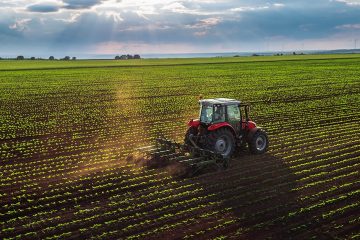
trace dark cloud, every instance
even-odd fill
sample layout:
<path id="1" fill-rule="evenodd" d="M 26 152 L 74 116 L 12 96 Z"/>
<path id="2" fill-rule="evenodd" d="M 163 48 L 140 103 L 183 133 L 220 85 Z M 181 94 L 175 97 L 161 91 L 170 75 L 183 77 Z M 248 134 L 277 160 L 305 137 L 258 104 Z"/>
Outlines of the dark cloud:
<path id="1" fill-rule="evenodd" d="M 36 4 L 28 6 L 27 9 L 30 12 L 39 12 L 44 13 L 51 12 L 55 12 L 59 11 L 60 7 L 58 5 L 51 3 L 38 3 L 40 4 Z"/>
<path id="2" fill-rule="evenodd" d="M 60 10 L 61 8 L 66 9 L 78 10 L 79 9 L 87 9 L 100 4 L 106 0 L 62 0 L 63 4 L 61 6 L 57 4 L 53 3 L 45 3 L 47 2 L 34 4 L 27 7 L 27 11 L 32 12 L 48 13 L 52 12 L 56 12 Z"/>
<path id="3" fill-rule="evenodd" d="M 104 1 L 102 0 L 63 0 L 63 1 L 65 4 L 64 8 L 71 9 L 82 9 L 91 8 L 91 7 L 102 3 Z"/>

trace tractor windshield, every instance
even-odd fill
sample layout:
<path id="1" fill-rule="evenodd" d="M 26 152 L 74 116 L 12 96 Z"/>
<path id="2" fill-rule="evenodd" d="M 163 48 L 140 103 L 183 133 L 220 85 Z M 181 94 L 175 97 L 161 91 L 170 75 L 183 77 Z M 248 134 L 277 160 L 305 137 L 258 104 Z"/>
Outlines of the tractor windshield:
<path id="1" fill-rule="evenodd" d="M 203 105 L 201 106 L 200 117 L 200 121 L 204 123 L 210 123 L 212 122 L 213 114 L 213 106 L 209 105 Z"/>

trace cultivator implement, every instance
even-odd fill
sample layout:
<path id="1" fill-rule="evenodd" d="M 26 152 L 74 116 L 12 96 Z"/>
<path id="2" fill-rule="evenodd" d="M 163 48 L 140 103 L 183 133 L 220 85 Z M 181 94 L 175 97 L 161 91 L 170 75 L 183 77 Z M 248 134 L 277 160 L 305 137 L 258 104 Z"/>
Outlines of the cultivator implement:
<path id="1" fill-rule="evenodd" d="M 180 169 L 184 169 L 187 174 L 191 175 L 211 165 L 223 168 L 227 168 L 231 157 L 238 152 L 246 145 L 252 154 L 262 154 L 266 152 L 269 144 L 266 132 L 262 129 L 256 126 L 256 123 L 250 120 L 249 115 L 250 106 L 234 99 L 220 98 L 214 99 L 202 99 L 199 101 L 200 107 L 200 114 L 199 119 L 193 119 L 188 122 L 188 127 L 184 137 L 184 145 L 170 140 L 161 138 L 156 139 L 156 145 L 140 148 L 135 154 L 135 164 L 145 165 L 151 168 L 161 167 L 169 165 L 171 166 L 178 165 Z M 134 158 L 129 156 L 129 160 Z"/>
<path id="2" fill-rule="evenodd" d="M 146 147 L 139 149 L 146 157 L 146 166 L 150 168 L 157 168 L 171 165 L 179 169 L 178 174 L 190 176 L 203 169 L 206 167 L 211 165 L 223 168 L 227 168 L 229 159 L 223 157 L 222 155 L 206 149 L 201 148 L 186 144 L 182 144 L 169 140 L 160 138 L 156 140 L 156 145 L 152 146 Z"/>

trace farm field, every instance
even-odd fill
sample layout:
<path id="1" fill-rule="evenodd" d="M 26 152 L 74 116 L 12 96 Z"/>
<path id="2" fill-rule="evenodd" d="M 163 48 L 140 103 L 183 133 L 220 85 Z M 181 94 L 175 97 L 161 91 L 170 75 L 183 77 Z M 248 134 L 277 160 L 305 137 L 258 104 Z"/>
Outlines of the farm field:
<path id="1" fill-rule="evenodd" d="M 296 56 L 165 60 L 117 61 L 32 62 L 0 61 L 0 239 L 267 239 L 360 239 L 360 55 L 322 55 L 318 56 Z M 224 97 L 239 99 L 252 105 L 251 118 L 268 132 L 270 143 L 269 151 L 265 155 L 253 156 L 246 152 L 231 160 L 229 169 L 223 171 L 211 170 L 191 178 L 175 178 L 169 169 L 146 169 L 126 159 L 137 148 L 154 144 L 155 137 L 164 136 L 181 142 L 189 119 L 198 116 L 198 94 L 203 94 L 205 98 Z"/>
<path id="2" fill-rule="evenodd" d="M 190 58 L 156 59 L 146 59 L 121 61 L 109 60 L 87 60 L 65 61 L 54 60 L 54 61 L 41 60 L 21 61 L 13 60 L 1 61 L 0 70 L 4 71 L 13 70 L 21 70 L 38 69 L 38 70 L 47 69 L 82 68 L 128 67 L 151 66 L 187 65 L 208 64 L 235 63 L 241 62 L 282 61 L 299 60 L 344 59 L 358 58 L 360 54 L 329 54 L 327 55 L 300 55 L 268 56 L 246 57 L 225 57 L 203 58 Z"/>

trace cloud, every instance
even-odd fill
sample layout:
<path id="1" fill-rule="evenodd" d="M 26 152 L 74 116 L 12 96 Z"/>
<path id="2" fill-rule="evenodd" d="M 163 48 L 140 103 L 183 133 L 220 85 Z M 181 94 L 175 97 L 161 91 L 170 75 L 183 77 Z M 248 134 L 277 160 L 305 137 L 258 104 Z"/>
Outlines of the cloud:
<path id="1" fill-rule="evenodd" d="M 336 29 L 347 30 L 360 30 L 360 23 L 356 24 L 346 24 L 338 26 L 336 26 Z"/>
<path id="2" fill-rule="evenodd" d="M 59 11 L 60 7 L 60 5 L 56 3 L 52 2 L 45 2 L 43 3 L 39 3 L 28 6 L 27 9 L 30 12 L 35 12 L 46 13 L 55 12 Z"/>
<path id="3" fill-rule="evenodd" d="M 267 43 L 277 49 L 288 42 L 319 42 L 324 39 L 332 39 L 331 44 L 336 43 L 335 39 L 350 39 L 359 38 L 359 31 L 360 16 L 355 1 L 335 0 L 294 0 L 290 1 L 280 0 L 242 0 L 240 5 L 238 0 L 85 0 L 0 0 L 0 51 L 19 51 L 23 48 L 24 53 L 30 49 L 43 49 L 42 51 L 61 52 L 73 50 L 86 52 L 92 49 L 105 49 L 109 53 L 113 46 L 116 51 L 116 46 L 131 46 L 133 50 L 138 46 L 144 52 L 153 45 L 158 46 L 157 50 L 161 51 L 161 46 L 191 46 L 191 49 L 206 49 L 211 52 L 217 49 L 249 50 L 254 49 L 265 50 Z M 103 48 L 95 48 L 98 44 Z M 170 47 L 163 50 L 171 51 Z"/>
<path id="4" fill-rule="evenodd" d="M 9 25 L 9 29 L 14 30 L 21 32 L 26 30 L 28 27 L 28 25 L 31 21 L 31 19 L 20 19 L 16 20 L 14 24 Z"/>
<path id="5" fill-rule="evenodd" d="M 230 9 L 230 11 L 235 12 L 239 12 L 254 11 L 269 9 L 269 6 L 265 6 L 253 7 L 245 6 L 247 7 L 239 7 Z"/>
<path id="6" fill-rule="evenodd" d="M 206 36 L 213 27 L 219 24 L 222 20 L 220 17 L 214 17 L 212 18 L 207 18 L 203 19 L 196 23 L 191 25 L 185 25 L 184 27 L 188 29 L 194 29 L 197 31 L 192 34 L 197 37 L 201 37 Z"/>
<path id="7" fill-rule="evenodd" d="M 335 0 L 338 2 L 344 3 L 351 6 L 356 6 L 356 5 L 360 6 L 360 0 Z"/>
<path id="8" fill-rule="evenodd" d="M 280 8 L 285 7 L 285 4 L 281 3 L 277 3 L 269 4 L 271 3 L 266 3 L 266 4 L 255 6 L 243 6 L 230 9 L 230 11 L 235 12 L 244 12 L 255 11 L 268 10 L 272 8 Z"/>
<path id="9" fill-rule="evenodd" d="M 101 4 L 104 0 L 63 0 L 64 4 L 64 8 L 71 9 L 84 9 L 93 7 L 93 6 Z"/>
<path id="10" fill-rule="evenodd" d="M 276 7 L 283 7 L 286 5 L 282 3 L 274 3 L 273 6 Z"/>
<path id="11" fill-rule="evenodd" d="M 220 4 L 213 1 L 201 1 L 179 0 L 177 1 L 171 1 L 170 0 L 168 4 L 162 4 L 162 5 L 158 11 L 165 12 L 169 12 L 177 14 L 195 15 L 199 16 L 203 16 L 216 15 L 225 14 L 228 9 L 224 6 L 218 5 Z"/>
<path id="12" fill-rule="evenodd" d="M 168 11 L 173 13 L 186 14 L 194 14 L 201 15 L 205 13 L 196 8 L 189 8 L 186 6 L 185 5 L 186 2 L 173 2 L 172 4 L 166 5 L 161 8 L 162 11 Z"/>
<path id="13" fill-rule="evenodd" d="M 56 1 L 50 2 L 38 2 L 27 7 L 26 10 L 30 12 L 49 13 L 57 12 L 61 9 L 76 10 L 88 9 L 101 4 L 108 1 L 109 2 L 117 3 L 122 2 L 119 0 L 61 0 L 60 2 Z"/>
<path id="14" fill-rule="evenodd" d="M 201 20 L 195 24 L 191 25 L 186 25 L 185 28 L 193 29 L 206 28 L 210 28 L 210 27 L 218 25 L 221 21 L 221 18 L 219 17 L 215 17 L 213 18 L 206 18 Z"/>

